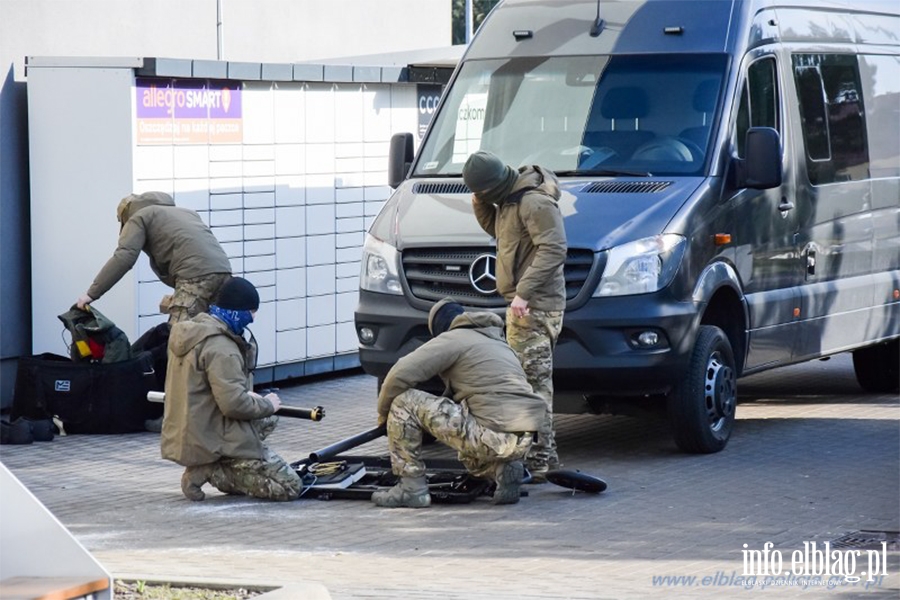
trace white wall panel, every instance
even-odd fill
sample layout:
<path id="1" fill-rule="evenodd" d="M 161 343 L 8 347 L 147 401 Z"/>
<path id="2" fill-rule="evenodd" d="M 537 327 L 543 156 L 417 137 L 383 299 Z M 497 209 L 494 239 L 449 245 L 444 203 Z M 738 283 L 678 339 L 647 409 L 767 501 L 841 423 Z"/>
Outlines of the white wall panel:
<path id="1" fill-rule="evenodd" d="M 306 231 L 305 220 L 306 222 L 306 210 L 304 206 L 288 207 L 279 207 L 275 209 L 276 219 L 276 237 L 291 237 L 305 235 Z"/>
<path id="2" fill-rule="evenodd" d="M 303 298 L 296 298 L 294 299 L 277 301 L 277 330 L 280 331 L 291 329 L 297 329 L 306 327 L 307 323 L 307 299 Z"/>
<path id="3" fill-rule="evenodd" d="M 279 268 L 276 272 L 276 298 L 279 300 L 285 300 L 297 298 L 302 298 L 306 296 L 306 268 L 290 268 L 292 269 Z"/>
<path id="4" fill-rule="evenodd" d="M 294 238 L 280 238 L 276 240 L 276 265 L 278 269 L 286 269 L 306 266 L 306 239 L 302 237 Z"/>
<path id="5" fill-rule="evenodd" d="M 332 204 L 323 205 L 306 206 L 306 233 L 309 235 L 315 235 L 326 234 L 334 231 L 335 227 L 335 206 Z"/>
<path id="6" fill-rule="evenodd" d="M 307 86 L 305 98 L 306 102 L 305 125 L 306 143 L 333 143 L 335 139 L 335 104 L 333 84 L 329 83 L 312 83 Z"/>
<path id="7" fill-rule="evenodd" d="M 277 206 L 289 206 L 302 205 L 306 203 L 306 178 L 303 176 L 280 176 L 276 178 L 275 200 Z"/>
<path id="8" fill-rule="evenodd" d="M 208 188 L 209 186 L 207 177 L 200 179 L 174 179 L 173 200 L 177 206 L 203 212 L 210 210 L 210 197 Z"/>
<path id="9" fill-rule="evenodd" d="M 209 153 L 209 145 L 205 144 L 201 145 L 177 145 L 173 147 L 174 178 L 182 178 L 207 178 L 209 175 L 210 164 Z M 208 189 L 208 184 L 205 184 L 204 189 Z"/>
<path id="10" fill-rule="evenodd" d="M 350 321 L 348 322 L 341 322 L 336 324 L 335 329 L 336 340 L 335 341 L 335 353 L 345 353 L 357 351 L 358 346 L 358 341 L 354 323 Z"/>
<path id="11" fill-rule="evenodd" d="M 275 143 L 301 143 L 305 141 L 305 84 L 301 83 L 280 82 L 275 84 L 273 103 L 275 130 Z"/>
<path id="12" fill-rule="evenodd" d="M 274 147 L 275 174 L 280 176 L 289 175 L 302 175 L 305 171 L 305 155 L 306 147 L 301 144 L 280 144 Z"/>
<path id="13" fill-rule="evenodd" d="M 338 142 L 361 142 L 363 138 L 363 99 L 361 85 L 357 84 L 340 83 L 335 85 L 334 92 L 334 112 L 335 116 L 334 127 L 334 139 Z"/>
<path id="14" fill-rule="evenodd" d="M 327 235 L 309 236 L 306 237 L 307 247 L 307 265 L 311 266 L 335 263 L 336 258 L 335 251 L 335 237 L 332 233 Z"/>
<path id="15" fill-rule="evenodd" d="M 314 326 L 308 328 L 307 339 L 307 352 L 309 358 L 324 356 L 330 356 L 335 354 L 336 348 L 335 338 L 336 328 L 332 323 L 332 325 Z"/>
<path id="16" fill-rule="evenodd" d="M 330 265 L 313 266 L 306 269 L 307 273 L 307 292 L 308 296 L 331 295 L 335 293 L 335 265 L 329 264 Z"/>
<path id="17" fill-rule="evenodd" d="M 174 175 L 174 146 L 138 146 L 133 149 L 134 155 L 134 175 L 136 179 L 172 179 Z"/>
<path id="18" fill-rule="evenodd" d="M 268 82 L 245 82 L 242 95 L 243 123 L 243 144 L 270 144 L 275 142 L 274 127 L 274 107 L 272 85 Z"/>
<path id="19" fill-rule="evenodd" d="M 311 327 L 315 326 L 332 324 L 336 322 L 336 315 L 335 311 L 336 305 L 336 298 L 334 294 L 328 294 L 320 296 L 311 296 L 307 298 L 307 325 Z"/>
<path id="20" fill-rule="evenodd" d="M 276 334 L 277 346 L 277 353 L 276 357 L 278 362 L 287 364 L 305 359 L 307 356 L 306 352 L 307 342 L 307 333 L 306 329 L 297 329 L 293 330 L 279 331 Z"/>

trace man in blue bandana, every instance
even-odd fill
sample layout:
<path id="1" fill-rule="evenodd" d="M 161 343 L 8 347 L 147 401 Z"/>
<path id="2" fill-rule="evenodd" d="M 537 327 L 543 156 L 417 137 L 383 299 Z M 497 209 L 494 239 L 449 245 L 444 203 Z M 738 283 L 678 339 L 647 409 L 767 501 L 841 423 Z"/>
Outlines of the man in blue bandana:
<path id="1" fill-rule="evenodd" d="M 226 281 L 208 312 L 173 325 L 168 344 L 168 369 L 165 387 L 166 401 L 161 440 L 161 456 L 186 467 L 181 480 L 183 494 L 194 502 L 206 498 L 201 488 L 207 481 L 224 493 L 246 495 L 267 499 L 284 501 L 297 499 L 301 490 L 301 481 L 296 472 L 279 456 L 269 449 L 264 440 L 277 424 L 278 417 L 274 415 L 282 403 L 274 392 L 264 397 L 252 391 L 252 371 L 256 361 L 256 342 L 251 333 L 249 339 L 245 339 L 245 328 L 252 322 L 259 305 L 259 294 L 250 282 L 240 277 L 233 277 Z"/>

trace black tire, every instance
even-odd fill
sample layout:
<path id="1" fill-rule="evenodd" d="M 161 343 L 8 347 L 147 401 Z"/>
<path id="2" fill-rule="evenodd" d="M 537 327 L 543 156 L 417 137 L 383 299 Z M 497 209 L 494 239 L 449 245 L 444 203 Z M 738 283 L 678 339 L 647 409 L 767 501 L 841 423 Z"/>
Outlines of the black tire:
<path id="1" fill-rule="evenodd" d="M 734 426 L 737 397 L 736 370 L 732 349 L 728 338 L 722 330 L 715 326 L 703 325 L 700 329 L 684 378 L 670 393 L 667 400 L 667 408 L 675 442 L 682 451 L 690 453 L 712 453 L 721 451 L 727 444 Z"/>
<path id="2" fill-rule="evenodd" d="M 900 391 L 900 338 L 887 342 L 853 351 L 853 363 L 857 381 L 864 390 L 875 393 L 888 393 Z"/>

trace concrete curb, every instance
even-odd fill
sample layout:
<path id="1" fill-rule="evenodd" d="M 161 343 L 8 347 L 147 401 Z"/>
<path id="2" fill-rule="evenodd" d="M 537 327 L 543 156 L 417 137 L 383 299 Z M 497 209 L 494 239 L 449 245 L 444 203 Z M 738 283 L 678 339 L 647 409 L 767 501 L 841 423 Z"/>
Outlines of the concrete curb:
<path id="1" fill-rule="evenodd" d="M 142 581 L 148 584 L 157 585 L 169 585 L 173 587 L 198 587 L 212 589 L 226 589 L 241 588 L 265 592 L 255 598 L 262 600 L 332 600 L 331 595 L 323 584 L 315 582 L 251 582 L 244 580 L 228 580 L 208 578 L 188 578 L 164 579 L 157 576 L 151 577 L 132 574 L 114 574 L 112 579 L 128 582 Z"/>

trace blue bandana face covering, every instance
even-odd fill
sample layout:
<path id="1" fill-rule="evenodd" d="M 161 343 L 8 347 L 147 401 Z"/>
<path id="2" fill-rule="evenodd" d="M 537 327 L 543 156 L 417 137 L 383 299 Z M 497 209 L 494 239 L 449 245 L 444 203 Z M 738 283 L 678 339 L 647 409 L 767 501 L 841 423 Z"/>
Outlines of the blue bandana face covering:
<path id="1" fill-rule="evenodd" d="M 238 310 L 224 309 L 216 305 L 212 305 L 208 308 L 210 314 L 224 322 L 232 332 L 241 337 L 246 326 L 253 322 L 253 316 L 250 310 Z"/>

